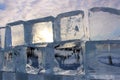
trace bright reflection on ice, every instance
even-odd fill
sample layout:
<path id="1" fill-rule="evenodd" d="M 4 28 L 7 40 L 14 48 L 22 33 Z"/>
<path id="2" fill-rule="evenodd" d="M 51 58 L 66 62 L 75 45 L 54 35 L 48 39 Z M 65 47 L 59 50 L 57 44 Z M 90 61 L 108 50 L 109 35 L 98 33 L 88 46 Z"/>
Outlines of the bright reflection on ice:
<path id="1" fill-rule="evenodd" d="M 33 25 L 33 34 L 32 32 L 33 36 L 33 43 L 37 43 L 46 42 L 53 42 L 53 37 L 52 24 L 51 22 L 43 22 L 41 23 L 37 23 Z"/>
<path id="2" fill-rule="evenodd" d="M 11 27 L 12 41 L 12 46 L 21 45 L 25 44 L 24 43 L 24 29 L 23 24 L 19 24 L 21 25 L 16 25 Z"/>

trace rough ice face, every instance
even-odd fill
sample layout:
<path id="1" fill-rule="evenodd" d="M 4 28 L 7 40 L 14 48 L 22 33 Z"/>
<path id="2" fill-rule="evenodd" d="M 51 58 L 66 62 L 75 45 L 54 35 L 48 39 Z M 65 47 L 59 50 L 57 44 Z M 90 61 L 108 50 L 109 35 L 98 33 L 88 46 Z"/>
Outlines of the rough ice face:
<path id="1" fill-rule="evenodd" d="M 25 55 L 26 53 L 27 57 L 27 62 L 26 67 L 27 73 L 34 74 L 38 74 L 38 72 L 42 70 L 43 68 L 44 70 L 43 65 L 43 55 L 42 51 L 38 48 L 31 47 L 27 47 Z"/>
<path id="2" fill-rule="evenodd" d="M 55 52 L 54 50 L 55 54 L 54 52 L 55 61 L 56 65 L 54 66 L 60 70 L 57 71 L 56 69 L 55 73 L 58 74 L 64 74 L 69 75 L 70 73 L 73 74 L 82 74 L 83 72 L 83 49 L 84 51 L 83 43 L 79 41 L 75 41 L 71 42 L 72 41 L 67 41 L 65 42 L 60 42 L 60 43 L 55 45 Z"/>
<path id="3" fill-rule="evenodd" d="M 86 73 L 88 74 L 92 73 L 93 74 L 102 74 L 111 75 L 118 74 L 120 71 L 120 61 L 119 63 L 120 59 L 120 52 L 119 54 L 120 50 L 120 42 L 118 41 L 89 41 L 91 42 L 87 42 L 86 45 L 86 50 L 85 59 L 86 65 L 85 63 L 86 67 Z"/>
<path id="4" fill-rule="evenodd" d="M 90 34 L 90 39 L 93 40 L 109 40 L 107 39 L 112 40 L 119 40 L 120 38 L 120 26 L 119 28 L 120 22 L 120 11 L 115 9 L 109 8 L 93 8 L 89 10 L 89 20 Z"/>
<path id="5" fill-rule="evenodd" d="M 33 26 L 32 30 L 32 34 L 33 38 L 32 43 L 38 43 L 49 42 L 53 42 L 53 36 L 52 23 L 50 22 L 42 22 L 40 23 L 35 23 Z"/>
<path id="6" fill-rule="evenodd" d="M 63 40 L 67 40 L 76 39 L 80 39 L 83 35 L 85 33 L 81 33 L 83 32 L 83 25 L 81 19 L 82 21 L 82 16 L 80 13 L 79 15 L 73 16 L 68 17 L 64 18 L 61 19 L 61 24 L 60 22 L 61 26 L 61 35 L 62 33 L 61 37 Z"/>
<path id="7" fill-rule="evenodd" d="M 26 51 L 26 47 L 20 46 L 22 47 L 15 47 L 13 50 L 13 55 L 14 53 L 13 59 L 14 57 L 15 70 L 17 72 L 21 72 L 26 73 L 26 69 L 27 59 Z"/>
<path id="8" fill-rule="evenodd" d="M 3 64 L 3 71 L 10 71 L 14 72 L 15 70 L 14 55 L 13 50 L 7 50 L 5 51 L 4 51 Z"/>
<path id="9" fill-rule="evenodd" d="M 84 14 L 82 11 L 72 11 L 74 12 L 65 13 L 58 15 L 57 19 L 56 24 L 59 24 L 57 25 L 60 29 L 60 32 L 59 33 L 61 41 L 67 40 L 80 39 L 84 38 L 85 37 L 84 32 L 83 20 Z"/>
<path id="10" fill-rule="evenodd" d="M 5 72 L 1 73 L 4 74 L 2 76 L 2 80 L 9 80 L 7 79 L 12 80 L 16 80 L 15 74 L 16 75 L 15 73 Z"/>
<path id="11" fill-rule="evenodd" d="M 0 31 L 0 48 L 4 48 L 5 38 L 5 28 L 1 28 Z"/>
<path id="12" fill-rule="evenodd" d="M 4 58 L 4 55 L 2 50 L 0 53 L 0 70 L 1 72 L 3 68 L 3 64 L 4 60 L 3 62 Z"/>
<path id="13" fill-rule="evenodd" d="M 27 47 L 26 56 L 27 54 L 27 63 L 26 67 L 27 65 L 26 71 L 27 69 L 27 73 L 33 74 L 37 74 L 42 72 L 45 73 L 43 72 L 47 73 L 51 73 L 52 71 L 53 66 L 54 64 L 53 60 L 54 56 L 53 58 L 54 53 L 53 55 L 53 49 L 52 49 L 48 47 L 36 47 L 38 48 L 31 47 Z"/>
<path id="14" fill-rule="evenodd" d="M 11 26 L 11 30 L 12 40 L 12 46 L 24 45 L 23 44 L 25 43 L 24 38 L 24 25 L 22 24 L 17 25 Z"/>
<path id="15" fill-rule="evenodd" d="M 25 47 L 15 47 L 15 48 L 3 51 L 3 56 L 1 53 L 1 58 L 2 56 L 1 60 L 3 57 L 3 62 L 0 64 L 3 65 L 3 69 L 2 67 L 3 71 L 6 71 L 17 72 L 21 72 L 25 73 L 26 72 L 26 68 L 27 58 L 25 52 L 26 52 L 25 49 L 26 51 Z"/>

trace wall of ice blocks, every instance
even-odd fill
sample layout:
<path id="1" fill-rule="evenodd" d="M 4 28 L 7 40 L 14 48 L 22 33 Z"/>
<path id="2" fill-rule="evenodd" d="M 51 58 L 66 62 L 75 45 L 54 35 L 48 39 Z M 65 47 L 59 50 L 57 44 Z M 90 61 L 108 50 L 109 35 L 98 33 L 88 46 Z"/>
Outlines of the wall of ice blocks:
<path id="1" fill-rule="evenodd" d="M 115 40 L 110 41 L 106 40 L 108 41 L 90 41 L 86 42 L 86 50 L 85 57 L 85 61 L 86 65 L 85 63 L 86 74 L 95 74 L 104 75 L 102 74 L 106 75 L 105 74 L 109 75 L 113 75 L 118 74 L 120 73 L 120 61 L 119 63 L 120 57 L 120 52 L 119 54 L 120 50 L 120 41 L 113 41 Z"/>
<path id="2" fill-rule="evenodd" d="M 93 8 L 89 9 L 89 14 L 87 14 L 80 10 L 63 13 L 60 14 L 55 18 L 51 16 L 46 17 L 27 21 L 18 21 L 11 23 L 7 23 L 5 30 L 5 34 L 3 29 L 0 30 L 1 34 L 1 41 L 2 45 L 1 46 L 4 50 L 0 52 L 0 59 L 1 57 L 0 66 L 0 70 L 5 71 L 9 71 L 16 72 L 16 75 L 13 73 L 14 74 L 4 73 L 2 74 L 4 80 L 9 79 L 5 77 L 7 75 L 13 80 L 17 79 L 15 78 L 20 78 L 20 76 L 26 76 L 22 74 L 17 73 L 18 72 L 26 73 L 39 74 L 46 72 L 45 73 L 64 74 L 71 75 L 84 73 L 84 64 L 85 66 L 85 70 L 87 75 L 92 74 L 94 75 L 89 77 L 91 79 L 96 79 L 96 78 L 102 79 L 113 79 L 113 76 L 109 78 L 108 77 L 104 78 L 103 77 L 103 76 L 98 74 L 106 74 L 110 75 L 117 74 L 119 74 L 119 47 L 120 49 L 119 41 L 108 41 L 111 40 L 119 40 L 119 36 L 120 30 L 119 26 L 120 24 L 120 11 L 116 9 L 109 8 L 97 7 L 98 8 Z M 87 17 L 83 16 L 86 14 L 88 16 L 89 24 L 90 39 L 93 40 L 109 40 L 107 41 L 96 41 L 84 43 L 84 39 L 86 36 L 86 28 L 84 20 Z M 50 79 L 54 79 L 54 77 L 48 75 L 46 78 L 45 76 L 41 78 L 47 80 L 49 76 Z M 68 80 L 69 79 L 73 80 L 74 78 L 70 78 L 70 76 L 65 76 L 64 80 Z M 80 51 L 81 49 L 81 45 L 83 49 L 83 51 L 87 50 L 86 51 L 82 56 Z M 61 77 L 56 76 L 58 77 L 56 78 L 55 76 L 55 79 L 64 79 Z M 79 66 L 75 67 L 74 63 L 78 63 Z M 38 75 L 35 75 L 36 79 L 40 79 Z M 33 78 L 29 77 L 25 78 L 30 80 Z M 74 55 L 74 53 L 78 53 L 79 51 L 79 55 Z M 87 44 L 86 45 L 85 49 L 83 44 Z M 82 62 L 85 60 L 85 63 Z M 96 74 L 97 74 L 99 75 L 97 77 Z M 10 76 L 15 76 L 16 77 L 12 77 Z M 84 56 L 85 54 L 85 58 L 83 58 Z M 79 41 L 82 40 L 83 42 Z M 5 50 L 4 48 L 5 45 Z M 102 78 L 99 77 L 101 76 Z"/>
<path id="3" fill-rule="evenodd" d="M 89 19 L 90 37 L 91 40 L 120 40 L 120 26 L 119 28 L 120 22 L 120 10 L 115 9 L 111 8 L 96 7 L 89 9 L 89 15 L 88 19 Z"/>

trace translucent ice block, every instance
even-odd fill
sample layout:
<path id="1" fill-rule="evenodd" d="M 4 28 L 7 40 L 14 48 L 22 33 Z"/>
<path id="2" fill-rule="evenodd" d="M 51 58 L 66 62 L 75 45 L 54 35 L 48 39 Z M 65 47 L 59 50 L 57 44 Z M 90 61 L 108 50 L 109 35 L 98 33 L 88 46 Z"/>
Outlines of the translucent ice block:
<path id="1" fill-rule="evenodd" d="M 119 74 L 120 72 L 120 61 L 119 63 L 120 59 L 120 52 L 119 54 L 120 50 L 120 41 L 111 41 L 107 40 L 109 41 L 105 40 L 107 41 L 90 41 L 86 43 L 86 48 L 85 61 L 86 65 L 85 63 L 86 74 L 97 74 L 104 75 L 102 74 L 107 75 L 112 75 Z"/>
<path id="2" fill-rule="evenodd" d="M 85 31 L 84 33 L 85 29 L 84 31 L 85 27 L 83 25 L 84 12 L 82 11 L 73 11 L 71 12 L 63 13 L 57 16 L 57 19 L 55 24 L 56 24 L 58 25 L 54 27 L 58 27 L 57 31 L 59 31 L 56 33 L 60 33 L 57 35 L 61 37 L 57 40 L 59 41 L 60 39 L 61 41 L 68 40 L 79 39 L 83 39 L 85 36 Z"/>
<path id="3" fill-rule="evenodd" d="M 34 45 L 37 44 L 46 43 L 50 43 L 54 41 L 54 33 L 53 35 L 54 32 L 53 27 L 54 29 L 53 24 L 54 19 L 51 15 L 50 17 L 41 18 L 37 19 L 33 19 L 33 20 L 26 21 L 25 26 L 25 36 L 26 38 L 25 39 L 27 44 L 33 45 L 32 44 Z"/>
<path id="4" fill-rule="evenodd" d="M 44 77 L 44 75 L 39 75 L 33 74 L 29 74 L 28 76 L 28 80 L 45 80 Z"/>
<path id="5" fill-rule="evenodd" d="M 26 67 L 27 73 L 33 74 L 48 73 L 52 73 L 53 72 L 54 58 L 53 49 L 49 47 L 27 47 L 26 53 L 27 55 L 27 63 Z"/>
<path id="6" fill-rule="evenodd" d="M 12 39 L 12 46 L 23 45 L 25 43 L 24 38 L 24 29 L 23 24 L 18 24 L 20 25 L 15 25 L 11 27 L 11 31 Z"/>
<path id="7" fill-rule="evenodd" d="M 37 23 L 33 25 L 33 29 L 32 33 L 33 37 L 33 43 L 38 43 L 49 42 L 53 42 L 53 34 L 52 23 L 50 22 L 40 22 L 42 23 Z"/>
<path id="8" fill-rule="evenodd" d="M 16 80 L 16 78 L 15 73 L 9 72 L 3 72 L 2 79 L 3 80 Z"/>
<path id="9" fill-rule="evenodd" d="M 2 51 L 0 51 L 0 71 L 4 70 L 3 69 L 3 64 L 4 60 L 3 62 L 4 58 L 4 52 Z"/>
<path id="10" fill-rule="evenodd" d="M 75 40 L 73 41 L 65 41 L 65 42 L 63 41 L 59 43 L 55 44 L 54 45 L 54 50 L 55 64 L 54 70 L 55 74 L 68 75 L 82 74 L 84 73 L 83 62 L 84 47 L 84 42 Z"/>
<path id="11" fill-rule="evenodd" d="M 1 27 L 3 28 L 0 28 L 0 49 L 4 49 L 5 37 L 5 27 Z"/>
<path id="12" fill-rule="evenodd" d="M 90 32 L 89 30 L 90 34 L 90 39 L 93 40 L 120 40 L 120 25 L 119 27 L 120 23 L 120 10 L 109 8 L 100 7 L 96 7 L 89 10 L 89 16 L 88 20 L 89 18 L 89 22 Z"/>
<path id="13" fill-rule="evenodd" d="M 16 79 L 14 80 L 28 80 L 28 74 L 24 73 L 20 73 L 19 72 L 15 73 L 15 75 Z"/>
<path id="14" fill-rule="evenodd" d="M 27 60 L 26 47 L 20 46 L 19 47 L 15 47 L 13 50 L 14 57 L 15 71 L 16 72 L 21 72 L 26 73 L 26 68 Z"/>
<path id="15" fill-rule="evenodd" d="M 6 31 L 6 36 L 5 34 L 6 38 L 5 40 L 7 41 L 5 43 L 6 47 L 16 46 L 20 45 L 24 45 L 25 43 L 24 30 L 24 22 L 22 21 L 15 21 L 17 22 L 9 23 L 7 24 Z"/>
<path id="16" fill-rule="evenodd" d="M 4 54 L 3 61 L 3 71 L 9 71 L 14 72 L 15 71 L 15 67 L 14 56 L 13 50 L 6 50 L 2 53 Z"/>
<path id="17" fill-rule="evenodd" d="M 26 67 L 27 73 L 33 74 L 37 74 L 42 70 L 44 69 L 43 64 L 43 54 L 44 54 L 41 49 L 41 48 L 27 47 L 26 52 L 27 58 L 27 62 Z"/>

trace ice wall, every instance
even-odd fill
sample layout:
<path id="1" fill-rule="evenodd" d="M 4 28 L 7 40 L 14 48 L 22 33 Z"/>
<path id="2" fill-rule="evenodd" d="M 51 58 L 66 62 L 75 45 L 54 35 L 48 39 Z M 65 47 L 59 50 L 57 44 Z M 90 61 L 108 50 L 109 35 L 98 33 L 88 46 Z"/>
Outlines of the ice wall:
<path id="1" fill-rule="evenodd" d="M 119 40 L 120 38 L 120 26 L 119 28 L 120 22 L 120 10 L 110 8 L 96 7 L 89 10 L 89 16 L 88 20 L 89 19 L 90 37 L 91 40 Z"/>
<path id="2" fill-rule="evenodd" d="M 75 78 L 70 76 L 58 77 L 60 76 L 54 77 L 55 74 L 56 75 L 81 75 L 85 74 L 84 71 L 84 67 L 85 65 L 85 70 L 88 78 L 91 79 L 95 78 L 104 79 L 116 79 L 112 77 L 114 76 L 108 78 L 107 74 L 108 75 L 119 74 L 119 66 L 120 68 L 119 62 L 120 58 L 119 54 L 120 42 L 118 41 L 108 41 L 111 40 L 119 40 L 119 36 L 120 30 L 119 26 L 120 24 L 120 11 L 115 9 L 107 8 L 93 8 L 89 10 L 89 12 L 88 16 L 89 16 L 90 38 L 92 40 L 109 40 L 107 41 L 100 41 L 96 42 L 96 41 L 84 43 L 84 38 L 86 38 L 85 32 L 86 30 L 86 26 L 84 26 L 85 22 L 84 21 L 84 12 L 79 10 L 75 11 L 68 12 L 60 14 L 55 18 L 51 16 L 27 21 L 19 21 L 11 23 L 8 23 L 6 28 L 6 32 L 4 35 L 4 30 L 1 30 L 2 34 L 1 35 L 2 47 L 4 47 L 4 43 L 3 45 L 4 40 L 3 36 L 5 35 L 5 50 L 2 52 L 1 50 L 0 56 L 1 60 L 0 63 L 0 67 L 3 71 L 7 71 L 16 72 L 16 79 L 21 77 L 19 76 L 25 76 L 22 74 L 17 72 L 36 74 L 35 78 L 38 79 L 41 77 L 37 76 L 43 73 L 47 73 L 54 74 L 54 75 L 48 75 L 41 78 L 41 79 L 48 79 L 47 76 L 51 79 L 55 79 L 59 78 L 59 80 L 63 79 L 64 80 L 68 80 L 68 79 L 72 80 Z M 3 79 L 6 80 L 7 78 L 5 77 L 7 73 L 3 73 Z M 8 77 L 15 76 L 12 74 L 8 74 Z M 10 78 L 13 80 L 15 79 L 15 77 L 12 77 L 14 78 Z M 31 79 L 32 77 L 30 77 L 25 79 Z M 86 49 L 84 46 L 84 44 L 86 44 Z M 85 49 L 87 53 L 84 54 Z M 103 76 L 104 73 L 107 77 Z M 84 61 L 85 59 L 85 64 L 84 65 Z M 92 76 L 90 75 L 93 74 Z M 97 76 L 95 75 L 98 74 Z"/>

